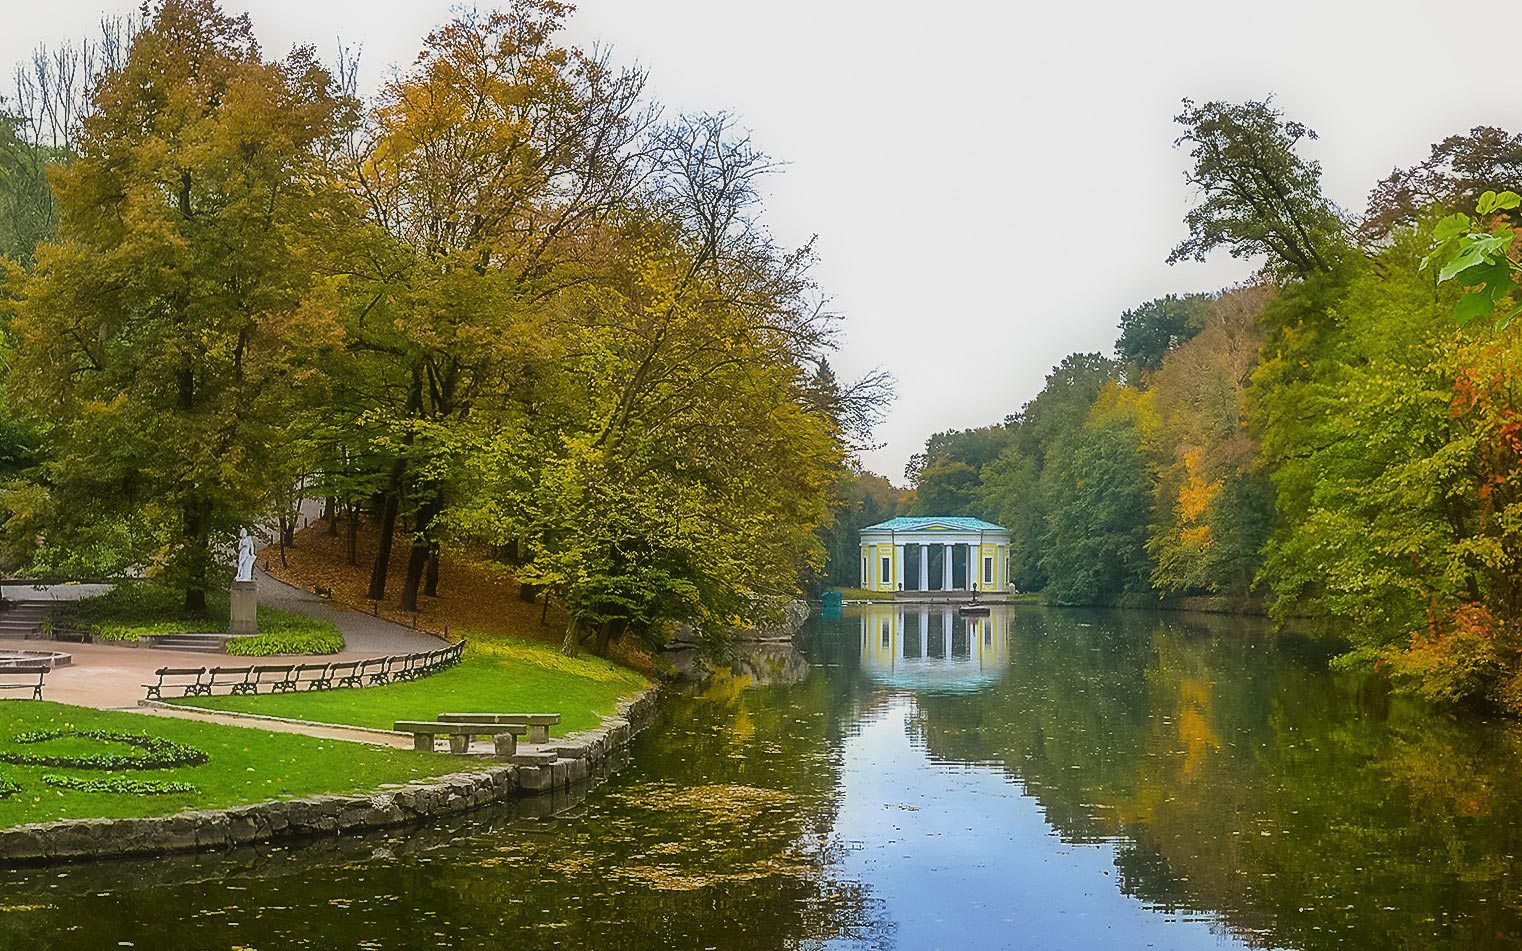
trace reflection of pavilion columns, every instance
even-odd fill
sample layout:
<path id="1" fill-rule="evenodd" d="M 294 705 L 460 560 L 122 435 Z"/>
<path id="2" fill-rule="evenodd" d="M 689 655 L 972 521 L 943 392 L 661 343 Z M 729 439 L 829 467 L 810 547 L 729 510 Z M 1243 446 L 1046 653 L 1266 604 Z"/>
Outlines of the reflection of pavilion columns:
<path id="1" fill-rule="evenodd" d="M 929 612 L 922 608 L 919 614 L 919 622 L 920 634 L 917 657 L 922 658 L 928 654 Z"/>
<path id="2" fill-rule="evenodd" d="M 953 579 L 953 571 L 954 549 L 953 545 L 949 544 L 945 544 L 943 548 L 943 579 L 942 590 L 948 591 L 952 589 Z"/>
<path id="3" fill-rule="evenodd" d="M 918 586 L 920 591 L 929 591 L 928 546 L 922 543 L 916 546 L 918 550 L 919 582 Z"/>
<path id="4" fill-rule="evenodd" d="M 953 626 L 953 612 L 947 609 L 943 614 L 943 663 L 948 666 L 952 663 Z"/>

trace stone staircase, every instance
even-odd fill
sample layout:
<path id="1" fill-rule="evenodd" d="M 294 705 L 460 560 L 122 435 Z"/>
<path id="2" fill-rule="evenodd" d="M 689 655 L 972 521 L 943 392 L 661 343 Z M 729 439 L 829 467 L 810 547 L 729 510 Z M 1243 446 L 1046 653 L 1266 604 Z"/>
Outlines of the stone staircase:
<path id="1" fill-rule="evenodd" d="M 151 636 L 145 639 L 145 646 L 155 649 L 216 654 L 225 654 L 225 645 L 231 636 L 225 634 L 207 633 L 202 634 L 184 633 Z"/>
<path id="2" fill-rule="evenodd" d="M 9 602 L 9 606 L 0 610 L 0 638 L 19 639 L 35 639 L 41 637 L 40 628 L 51 607 L 51 602 L 29 601 Z"/>

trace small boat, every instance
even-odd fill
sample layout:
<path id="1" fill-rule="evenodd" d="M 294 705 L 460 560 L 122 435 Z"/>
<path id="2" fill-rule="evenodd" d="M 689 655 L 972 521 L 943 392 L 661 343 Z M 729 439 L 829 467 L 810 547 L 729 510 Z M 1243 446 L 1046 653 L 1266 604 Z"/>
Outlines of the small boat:
<path id="1" fill-rule="evenodd" d="M 991 609 L 987 605 L 971 604 L 960 606 L 957 613 L 962 616 L 987 616 L 991 614 Z"/>

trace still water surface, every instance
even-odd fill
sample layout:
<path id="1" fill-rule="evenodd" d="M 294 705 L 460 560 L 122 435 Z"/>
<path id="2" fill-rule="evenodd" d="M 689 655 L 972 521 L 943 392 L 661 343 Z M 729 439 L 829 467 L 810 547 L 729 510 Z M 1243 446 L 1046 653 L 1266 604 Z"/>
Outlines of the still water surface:
<path id="1" fill-rule="evenodd" d="M 1522 845 L 1522 771 L 1514 728 L 1440 716 L 1388 696 L 1375 680 L 1329 673 L 1315 644 L 1268 636 L 1253 620 L 1016 608 L 965 621 L 943 611 L 871 606 L 817 624 L 804 653 L 774 647 L 752 654 L 697 696 L 668 698 L 657 723 L 636 742 L 630 764 L 576 802 L 515 806 L 403 833 L 233 853 L 0 873 L 0 948 L 472 948 L 747 949 L 1522 948 L 1522 890 L 1516 857 Z"/>

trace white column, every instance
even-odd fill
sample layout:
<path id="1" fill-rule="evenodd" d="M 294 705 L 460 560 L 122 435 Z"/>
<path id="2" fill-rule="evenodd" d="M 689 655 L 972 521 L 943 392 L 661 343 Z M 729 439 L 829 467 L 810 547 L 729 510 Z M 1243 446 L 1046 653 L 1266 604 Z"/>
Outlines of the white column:
<path id="1" fill-rule="evenodd" d="M 929 591 L 928 549 L 927 545 L 922 543 L 917 545 L 919 565 L 919 591 Z"/>
<path id="2" fill-rule="evenodd" d="M 942 590 L 947 591 L 951 590 L 953 574 L 953 564 L 954 550 L 952 545 L 946 544 L 943 548 L 943 579 Z"/>
<path id="3" fill-rule="evenodd" d="M 893 589 L 897 590 L 902 586 L 904 579 L 904 552 L 905 546 L 902 544 L 896 544 L 894 548 L 894 568 Z"/>
<path id="4" fill-rule="evenodd" d="M 981 550 L 979 545 L 969 543 L 967 551 L 967 577 L 969 590 L 975 587 L 982 589 L 981 578 L 978 572 L 979 562 Z"/>

